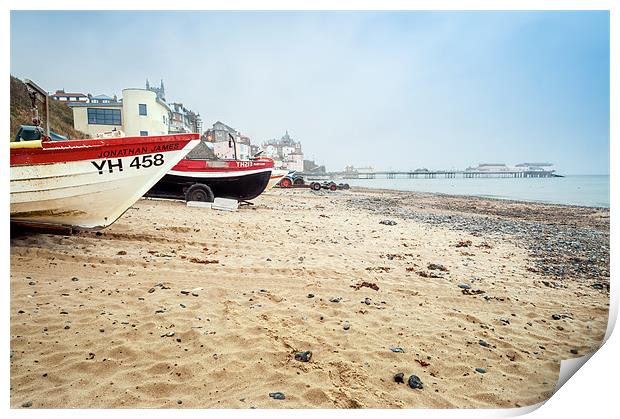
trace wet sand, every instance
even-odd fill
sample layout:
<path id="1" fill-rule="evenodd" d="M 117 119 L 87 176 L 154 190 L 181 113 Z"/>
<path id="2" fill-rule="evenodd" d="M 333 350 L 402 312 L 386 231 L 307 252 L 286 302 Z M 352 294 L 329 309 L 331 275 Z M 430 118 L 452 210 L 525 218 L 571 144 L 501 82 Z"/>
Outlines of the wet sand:
<path id="1" fill-rule="evenodd" d="M 11 240 L 11 407 L 50 408 L 160 407 L 181 408 L 395 408 L 510 407 L 531 405 L 549 398 L 557 380 L 560 360 L 580 356 L 597 349 L 605 332 L 609 299 L 609 210 L 499 201 L 484 199 L 367 190 L 312 193 L 308 190 L 271 190 L 235 213 L 188 207 L 177 201 L 141 200 L 107 230 L 69 235 L 14 234 Z M 392 379 L 398 372 L 419 377 L 424 388 L 415 390 Z M 296 351 L 313 351 L 309 363 L 295 360 Z M 282 391 L 284 401 L 268 396 Z M 380 224 L 388 219 L 396 225 Z"/>

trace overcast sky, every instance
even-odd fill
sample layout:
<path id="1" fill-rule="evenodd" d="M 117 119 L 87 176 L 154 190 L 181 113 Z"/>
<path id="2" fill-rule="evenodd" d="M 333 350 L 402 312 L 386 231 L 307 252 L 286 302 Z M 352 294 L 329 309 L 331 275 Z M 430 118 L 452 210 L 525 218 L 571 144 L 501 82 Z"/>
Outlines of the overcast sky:
<path id="1" fill-rule="evenodd" d="M 285 131 L 302 142 L 305 155 L 332 170 L 341 170 L 347 164 L 387 169 L 462 168 L 484 162 L 509 163 L 548 161 L 556 164 L 559 174 L 609 174 L 609 14 L 605 12 L 103 12 L 11 12 L 11 73 L 20 78 L 30 78 L 46 89 L 120 96 L 124 87 L 144 87 L 146 77 L 155 84 L 164 79 L 167 100 L 181 102 L 203 116 L 205 129 L 219 119 L 249 136 L 255 144 L 281 136 Z"/>

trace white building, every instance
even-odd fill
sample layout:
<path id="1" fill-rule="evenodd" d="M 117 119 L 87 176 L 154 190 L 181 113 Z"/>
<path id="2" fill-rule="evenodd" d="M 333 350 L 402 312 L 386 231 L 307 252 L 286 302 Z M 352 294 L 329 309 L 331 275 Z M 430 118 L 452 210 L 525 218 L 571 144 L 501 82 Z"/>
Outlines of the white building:
<path id="1" fill-rule="evenodd" d="M 57 90 L 54 94 L 50 95 L 50 99 L 57 101 L 71 103 L 85 103 L 89 102 L 89 97 L 82 93 L 69 93 L 64 91 L 64 90 Z"/>
<path id="2" fill-rule="evenodd" d="M 275 167 L 295 171 L 303 171 L 304 167 L 304 159 L 300 141 L 294 141 L 289 135 L 287 130 L 285 134 L 280 140 L 273 139 L 266 142 L 262 145 L 265 155 L 273 159 L 274 161 Z"/>
<path id="3" fill-rule="evenodd" d="M 122 90 L 122 99 L 118 101 L 110 101 L 104 99 L 99 103 L 67 103 L 73 109 L 74 128 L 95 138 L 96 134 L 115 130 L 122 130 L 126 136 L 141 136 L 164 135 L 168 134 L 169 128 L 171 111 L 167 104 L 157 97 L 156 93 L 150 90 L 135 88 L 130 88 Z"/>
<path id="4" fill-rule="evenodd" d="M 527 171 L 555 171 L 554 166 L 552 163 L 522 163 L 516 165 L 516 170 Z"/>

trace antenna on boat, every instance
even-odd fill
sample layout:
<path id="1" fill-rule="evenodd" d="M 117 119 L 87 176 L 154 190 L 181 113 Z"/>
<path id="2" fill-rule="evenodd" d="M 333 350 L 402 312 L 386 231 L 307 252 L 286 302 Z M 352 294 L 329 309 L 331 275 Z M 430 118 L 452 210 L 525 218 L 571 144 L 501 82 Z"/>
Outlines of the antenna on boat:
<path id="1" fill-rule="evenodd" d="M 236 142 L 232 134 L 228 133 L 229 138 L 229 146 L 230 148 L 233 144 L 234 146 L 234 160 L 237 160 L 237 151 Z"/>
<path id="2" fill-rule="evenodd" d="M 49 109 L 48 96 L 46 91 L 45 91 L 35 83 L 29 79 L 25 79 L 23 84 L 25 84 L 32 103 L 32 119 L 33 125 L 37 126 L 41 126 L 41 120 L 39 116 L 37 105 L 37 100 L 41 101 L 44 105 L 45 113 L 45 135 L 48 139 L 50 134 L 49 125 Z"/>

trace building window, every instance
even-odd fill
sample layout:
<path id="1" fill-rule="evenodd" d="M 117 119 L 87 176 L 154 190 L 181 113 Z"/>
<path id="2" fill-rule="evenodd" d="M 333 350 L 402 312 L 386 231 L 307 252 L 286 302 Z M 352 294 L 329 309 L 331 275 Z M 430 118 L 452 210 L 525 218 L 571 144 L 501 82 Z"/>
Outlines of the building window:
<path id="1" fill-rule="evenodd" d="M 148 131 L 140 131 L 140 136 L 148 136 Z"/>
<path id="2" fill-rule="evenodd" d="M 90 124 L 113 125 L 121 126 L 121 111 L 118 109 L 94 108 L 87 108 L 88 122 Z"/>
<path id="3" fill-rule="evenodd" d="M 139 115 L 146 116 L 147 114 L 147 105 L 145 104 L 139 104 Z"/>

